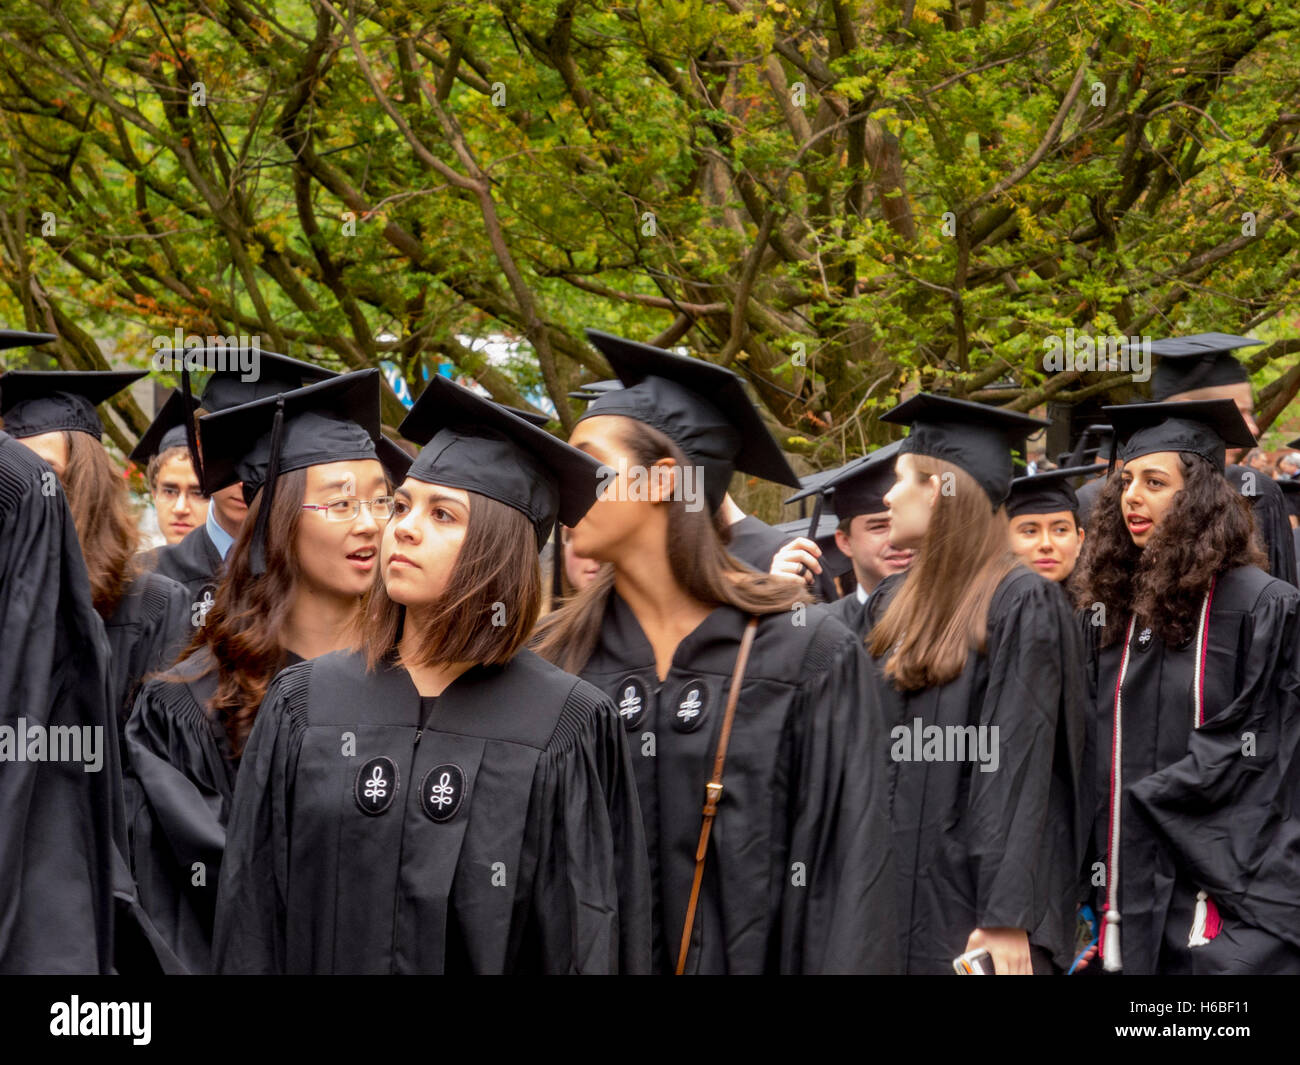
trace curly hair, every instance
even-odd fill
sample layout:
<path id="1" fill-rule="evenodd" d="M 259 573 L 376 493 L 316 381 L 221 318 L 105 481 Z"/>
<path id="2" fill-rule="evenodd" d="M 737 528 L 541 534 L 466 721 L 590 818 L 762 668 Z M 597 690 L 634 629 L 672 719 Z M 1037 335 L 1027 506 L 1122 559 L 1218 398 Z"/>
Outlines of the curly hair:
<path id="1" fill-rule="evenodd" d="M 1184 483 L 1143 549 L 1132 541 L 1121 510 L 1122 480 L 1118 473 L 1111 476 L 1097 499 L 1074 580 L 1075 604 L 1082 610 L 1101 603 L 1105 610 L 1100 642 L 1104 647 L 1121 638 L 1130 611 L 1170 646 L 1182 646 L 1193 637 L 1202 600 L 1212 579 L 1234 568 L 1250 565 L 1267 569 L 1267 558 L 1260 545 L 1250 503 L 1232 488 L 1221 471 L 1201 456 L 1179 452 Z"/>
<path id="2" fill-rule="evenodd" d="M 259 488 L 226 560 L 226 572 L 217 589 L 211 608 L 181 661 L 207 646 L 217 675 L 217 686 L 208 709 L 219 717 L 237 759 L 241 754 L 271 679 L 285 666 L 288 658 L 278 638 L 296 598 L 300 568 L 296 541 L 307 484 L 307 472 L 301 468 L 279 476 L 266 534 L 266 573 L 255 577 L 251 567 L 251 542 L 264 494 Z M 175 672 L 162 675 L 167 680 L 186 679 Z"/>

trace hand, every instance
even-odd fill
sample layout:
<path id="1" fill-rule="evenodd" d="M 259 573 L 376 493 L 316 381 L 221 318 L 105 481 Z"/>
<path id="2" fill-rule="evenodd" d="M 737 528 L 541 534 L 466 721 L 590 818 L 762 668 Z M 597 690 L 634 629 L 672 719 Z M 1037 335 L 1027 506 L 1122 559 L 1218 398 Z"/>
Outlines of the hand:
<path id="1" fill-rule="evenodd" d="M 1021 928 L 977 928 L 969 936 L 966 947 L 967 951 L 983 948 L 990 952 L 996 975 L 1032 975 L 1032 970 L 1027 933 Z"/>
<path id="2" fill-rule="evenodd" d="M 1098 946 L 1094 943 L 1088 947 L 1075 964 L 1075 972 L 1078 973 L 1083 971 L 1088 968 L 1090 962 L 1096 958 L 1098 951 Z"/>
<path id="3" fill-rule="evenodd" d="M 821 566 L 819 561 L 822 551 L 814 541 L 800 537 L 782 546 L 774 556 L 769 573 L 787 580 L 801 580 L 806 584 L 811 585 L 815 574 L 821 574 Z"/>

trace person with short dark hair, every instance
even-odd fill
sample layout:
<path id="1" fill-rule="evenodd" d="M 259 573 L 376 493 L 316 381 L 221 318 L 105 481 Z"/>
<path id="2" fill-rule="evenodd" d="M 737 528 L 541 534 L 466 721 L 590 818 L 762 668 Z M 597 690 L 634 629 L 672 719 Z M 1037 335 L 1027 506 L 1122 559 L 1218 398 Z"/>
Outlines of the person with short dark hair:
<path id="1" fill-rule="evenodd" d="M 197 401 L 192 399 L 187 412 L 183 394 L 177 389 L 166 401 L 128 458 L 138 465 L 145 464 L 145 477 L 153 502 L 159 532 L 167 545 L 177 544 L 191 532 L 205 524 L 209 505 L 190 457 L 185 420 L 194 416 Z"/>

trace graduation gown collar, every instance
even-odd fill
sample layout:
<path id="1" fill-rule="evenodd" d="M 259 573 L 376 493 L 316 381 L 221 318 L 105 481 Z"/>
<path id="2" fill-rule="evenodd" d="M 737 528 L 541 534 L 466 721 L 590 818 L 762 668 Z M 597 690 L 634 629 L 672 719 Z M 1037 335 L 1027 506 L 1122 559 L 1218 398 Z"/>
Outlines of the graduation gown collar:
<path id="1" fill-rule="evenodd" d="M 725 604 L 714 608 L 697 627 L 681 640 L 674 652 L 669 671 L 690 672 L 689 664 L 711 649 L 737 645 L 742 637 L 749 616 L 742 611 Z M 654 651 L 630 606 L 615 591 L 611 589 L 603 628 L 607 642 L 620 651 L 619 657 L 631 667 L 656 669 Z"/>

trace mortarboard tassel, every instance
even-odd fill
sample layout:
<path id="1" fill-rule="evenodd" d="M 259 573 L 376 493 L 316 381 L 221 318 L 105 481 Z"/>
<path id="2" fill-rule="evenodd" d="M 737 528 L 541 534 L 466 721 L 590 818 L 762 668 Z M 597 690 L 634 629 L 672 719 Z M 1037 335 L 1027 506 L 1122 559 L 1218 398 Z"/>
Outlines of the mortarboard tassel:
<path id="1" fill-rule="evenodd" d="M 1104 971 L 1117 972 L 1122 970 L 1119 932 L 1120 916 L 1117 910 L 1107 909 L 1104 915 L 1104 931 L 1101 951 Z"/>
<path id="2" fill-rule="evenodd" d="M 819 525 L 825 499 L 835 492 L 832 486 L 825 491 L 816 494 L 813 512 L 806 538 L 815 542 L 816 531 Z M 807 565 L 800 564 L 799 575 L 803 576 L 807 571 Z"/>
<path id="3" fill-rule="evenodd" d="M 188 370 L 182 362 L 181 382 L 184 403 L 185 419 L 185 432 L 187 444 L 193 469 L 200 486 L 204 484 L 203 472 L 200 457 L 195 426 L 194 405 L 192 395 L 190 378 Z"/>
<path id="4" fill-rule="evenodd" d="M 254 576 L 262 576 L 266 571 L 266 536 L 278 475 L 284 423 L 284 399 L 282 394 L 277 400 L 275 413 L 271 431 L 270 450 L 266 481 L 262 491 L 262 497 L 250 547 L 250 569 Z"/>
<path id="5" fill-rule="evenodd" d="M 562 575 L 564 566 L 564 549 L 562 532 L 563 526 L 557 517 L 554 527 L 554 535 L 552 561 L 552 591 L 551 610 L 558 608 L 563 597 Z"/>
<path id="6" fill-rule="evenodd" d="M 1221 917 L 1213 900 L 1203 891 L 1198 891 L 1193 920 L 1188 942 L 1188 947 L 1204 946 L 1217 936 L 1222 926 Z"/>

